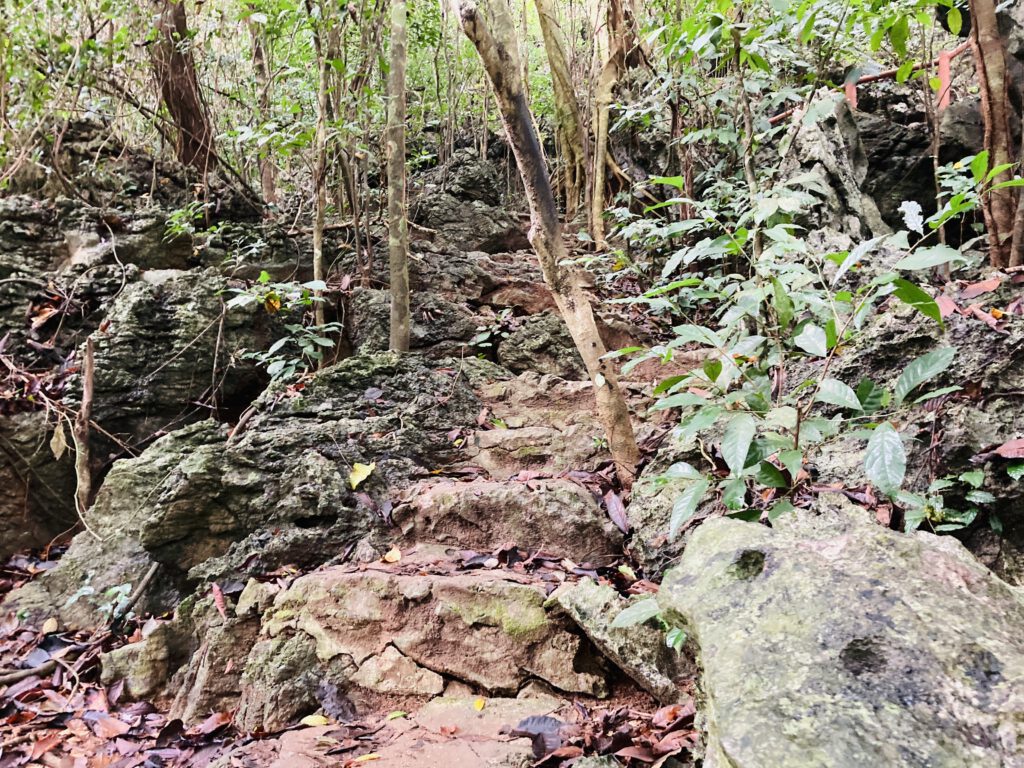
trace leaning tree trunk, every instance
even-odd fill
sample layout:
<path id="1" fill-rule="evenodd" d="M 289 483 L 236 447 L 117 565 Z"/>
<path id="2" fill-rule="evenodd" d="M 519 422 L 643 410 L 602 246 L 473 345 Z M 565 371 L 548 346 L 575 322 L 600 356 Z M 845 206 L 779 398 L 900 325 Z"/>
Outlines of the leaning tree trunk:
<path id="1" fill-rule="evenodd" d="M 164 104 L 176 129 L 176 155 L 182 163 L 193 167 L 204 175 L 213 167 L 215 160 L 212 129 L 207 108 L 202 96 L 191 49 L 184 0 L 158 0 L 159 10 L 156 23 L 157 37 L 151 48 L 151 61 Z"/>
<path id="2" fill-rule="evenodd" d="M 567 60 L 565 37 L 554 15 L 551 0 L 535 0 L 539 21 L 552 78 L 557 130 L 564 169 L 566 217 L 570 219 L 575 215 L 584 181 L 586 165 L 583 144 L 582 123 L 574 87 Z"/>
<path id="3" fill-rule="evenodd" d="M 405 123 L 406 115 L 406 95 L 407 19 L 406 0 L 392 0 L 390 67 L 388 83 L 389 96 L 387 138 L 387 151 L 390 293 L 391 300 L 389 345 L 392 350 L 408 352 L 410 343 L 410 314 L 408 244 L 408 229 L 406 213 Z"/>
<path id="4" fill-rule="evenodd" d="M 576 272 L 564 266 L 568 256 L 556 205 L 540 144 L 523 88 L 515 28 L 505 0 L 485 0 L 481 8 L 471 0 L 453 0 L 464 32 L 477 49 L 492 84 L 504 126 L 522 178 L 531 213 L 530 241 L 538 256 L 544 277 L 587 369 L 594 386 L 597 406 L 620 481 L 627 487 L 631 486 L 639 454 L 626 402 L 619 387 L 617 373 L 604 357 L 606 350 L 597 328 L 590 303 Z"/>
<path id="5" fill-rule="evenodd" d="M 985 130 L 984 147 L 989 153 L 990 167 L 1013 163 L 1013 154 L 1009 115 L 1009 77 L 1006 65 L 1006 49 L 998 28 L 995 0 L 970 0 L 971 22 L 971 39 L 977 72 Z M 1017 195 L 1014 187 L 988 192 L 984 197 L 982 208 L 989 239 L 991 264 L 995 267 L 1010 267 L 1012 260 L 1014 219 L 1017 211 Z M 1006 181 L 1012 178 L 1011 170 L 996 175 L 994 182 Z"/>

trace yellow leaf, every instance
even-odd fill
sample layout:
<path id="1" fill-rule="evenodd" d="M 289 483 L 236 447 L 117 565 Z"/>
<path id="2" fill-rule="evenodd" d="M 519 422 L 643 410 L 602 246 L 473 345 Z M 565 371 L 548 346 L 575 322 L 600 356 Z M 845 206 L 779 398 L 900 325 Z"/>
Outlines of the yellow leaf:
<path id="1" fill-rule="evenodd" d="M 381 756 L 377 753 L 368 753 L 354 759 L 350 762 L 356 763 L 360 763 L 372 761 L 381 759 Z"/>
<path id="2" fill-rule="evenodd" d="M 301 725 L 312 727 L 328 725 L 330 722 L 328 718 L 322 715 L 315 714 L 304 717 L 299 721 Z"/>
<path id="3" fill-rule="evenodd" d="M 401 551 L 396 547 L 392 547 L 383 557 L 384 562 L 391 563 L 396 563 L 400 561 L 402 556 Z"/>
<path id="4" fill-rule="evenodd" d="M 349 482 L 352 489 L 355 490 L 372 474 L 375 469 L 375 461 L 368 464 L 362 464 L 357 462 L 353 466 L 349 476 Z"/>
<path id="5" fill-rule="evenodd" d="M 57 618 L 49 617 L 43 624 L 41 630 L 43 634 L 51 634 L 56 632 L 59 626 Z"/>
<path id="6" fill-rule="evenodd" d="M 404 718 L 408 717 L 408 713 L 400 710 L 390 712 L 386 717 L 386 720 L 392 720 Z"/>
<path id="7" fill-rule="evenodd" d="M 276 314 L 281 309 L 282 303 L 280 297 L 275 293 L 272 292 L 267 294 L 264 300 L 265 309 L 270 314 Z"/>
<path id="8" fill-rule="evenodd" d="M 997 308 L 993 308 L 990 312 L 991 316 L 997 320 L 1003 317 L 1005 313 L 1001 310 Z"/>
<path id="9" fill-rule="evenodd" d="M 63 422 L 60 422 L 55 429 L 52 437 L 50 441 L 50 447 L 55 459 L 59 461 L 66 450 L 68 446 Z"/>
<path id="10" fill-rule="evenodd" d="M 473 704 L 474 709 L 479 712 L 483 710 L 486 706 L 486 702 L 484 698 L 478 697 Z"/>

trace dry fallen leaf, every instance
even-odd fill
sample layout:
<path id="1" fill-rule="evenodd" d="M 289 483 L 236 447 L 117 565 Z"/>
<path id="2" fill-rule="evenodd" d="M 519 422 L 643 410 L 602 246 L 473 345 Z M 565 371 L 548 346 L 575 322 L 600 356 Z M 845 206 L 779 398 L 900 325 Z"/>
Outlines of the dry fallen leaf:
<path id="1" fill-rule="evenodd" d="M 357 463 L 353 464 L 349 477 L 349 483 L 351 488 L 355 490 L 372 474 L 375 469 L 375 461 L 368 464 Z"/>
<path id="2" fill-rule="evenodd" d="M 478 712 L 482 711 L 486 707 L 486 702 L 484 698 L 478 697 L 473 703 L 473 708 Z"/>
<path id="3" fill-rule="evenodd" d="M 328 718 L 322 715 L 315 714 L 313 715 L 309 715 L 304 717 L 299 721 L 301 725 L 312 727 L 328 725 L 330 722 Z"/>
<path id="4" fill-rule="evenodd" d="M 384 562 L 391 563 L 396 563 L 400 562 L 402 555 L 401 551 L 396 547 L 392 547 L 382 558 Z"/>
<path id="5" fill-rule="evenodd" d="M 997 289 L 1001 285 L 1002 281 L 999 277 L 996 277 L 966 286 L 961 292 L 961 298 L 968 300 Z"/>
<path id="6" fill-rule="evenodd" d="M 41 630 L 43 634 L 50 634 L 54 633 L 58 630 L 59 626 L 58 620 L 55 617 L 47 618 L 42 625 Z"/>
<path id="7" fill-rule="evenodd" d="M 1007 442 L 995 449 L 992 453 L 1004 458 L 1024 458 L 1024 439 L 1016 439 Z"/>

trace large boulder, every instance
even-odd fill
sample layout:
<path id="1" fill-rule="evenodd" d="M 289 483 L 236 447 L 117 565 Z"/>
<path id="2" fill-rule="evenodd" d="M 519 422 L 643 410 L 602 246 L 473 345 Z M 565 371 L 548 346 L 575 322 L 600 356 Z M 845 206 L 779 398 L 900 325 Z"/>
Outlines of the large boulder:
<path id="1" fill-rule="evenodd" d="M 167 429 L 203 419 L 211 413 L 235 418 L 262 390 L 267 380 L 252 361 L 240 359 L 239 352 L 267 348 L 274 339 L 275 325 L 262 307 L 225 308 L 226 281 L 213 271 L 152 270 L 142 273 L 142 279 L 124 287 L 109 309 L 103 329 L 94 333 L 95 367 L 93 418 L 106 432 L 129 444 L 145 441 Z"/>
<path id="2" fill-rule="evenodd" d="M 229 437 L 226 427 L 209 420 L 178 430 L 157 441 L 138 458 L 115 463 L 86 519 L 91 532 L 80 534 L 57 568 L 10 595 L 4 605 L 59 614 L 69 623 L 88 626 L 110 601 L 109 589 L 136 583 L 155 561 L 164 571 L 137 608 L 161 613 L 176 604 L 179 588 L 196 579 L 243 578 L 289 564 L 311 567 L 342 553 L 345 546 L 384 526 L 380 508 L 395 492 L 453 459 L 449 430 L 474 422 L 480 406 L 465 381 L 450 368 L 439 371 L 418 356 L 380 353 L 350 358 L 317 374 L 301 391 L 277 384 L 260 398 L 251 417 Z M 354 491 L 351 472 L 357 462 L 374 469 Z"/>
<path id="3" fill-rule="evenodd" d="M 544 311 L 539 314 L 527 317 L 517 323 L 515 328 L 498 345 L 498 356 L 501 364 L 514 372 L 535 371 L 545 374 L 551 374 L 569 379 L 586 378 L 586 371 L 570 333 L 561 317 L 554 312 Z"/>
<path id="4" fill-rule="evenodd" d="M 954 540 L 923 533 L 904 535 L 875 525 L 869 515 L 823 498 L 820 516 L 792 516 L 778 529 L 722 518 L 705 522 L 692 537 L 678 567 L 669 572 L 658 596 L 664 617 L 685 627 L 700 659 L 707 738 L 706 767 L 717 768 L 886 765 L 891 767 L 1024 765 L 1024 602 L 1019 591 L 999 580 Z"/>

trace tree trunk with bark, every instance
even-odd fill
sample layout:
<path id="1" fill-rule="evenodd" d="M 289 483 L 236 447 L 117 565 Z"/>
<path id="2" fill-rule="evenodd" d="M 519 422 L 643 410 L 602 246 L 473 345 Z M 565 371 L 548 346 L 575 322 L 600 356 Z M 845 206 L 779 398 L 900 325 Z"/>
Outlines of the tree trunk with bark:
<path id="1" fill-rule="evenodd" d="M 531 213 L 530 241 L 538 256 L 544 277 L 586 367 L 594 387 L 597 407 L 620 481 L 628 488 L 632 485 L 639 454 L 626 401 L 619 386 L 617 374 L 609 361 L 602 359 L 607 350 L 597 328 L 590 302 L 576 271 L 563 266 L 568 256 L 556 205 L 540 144 L 523 88 L 515 27 L 505 0 L 485 0 L 479 6 L 471 0 L 453 0 L 464 32 L 477 49 L 491 82 L 505 129 L 522 178 Z"/>
<path id="2" fill-rule="evenodd" d="M 267 56 L 263 30 L 261 26 L 250 21 L 249 25 L 252 41 L 253 63 L 258 83 L 258 94 L 257 99 L 260 118 L 265 123 L 270 120 L 270 92 L 272 81 L 272 74 Z M 272 149 L 268 146 L 261 150 L 258 162 L 262 195 L 265 203 L 275 204 L 279 201 L 277 189 L 277 168 L 272 157 Z"/>
<path id="3" fill-rule="evenodd" d="M 317 19 L 311 1 L 307 0 L 307 10 L 314 28 L 314 45 L 316 53 L 317 71 L 317 102 L 313 173 L 314 191 L 315 195 L 313 233 L 313 277 L 315 281 L 325 281 L 325 263 L 323 247 L 327 200 L 327 129 L 329 102 L 329 66 L 324 49 L 319 25 L 324 23 L 324 16 Z M 314 323 L 321 327 L 325 322 L 325 314 L 323 290 L 314 290 Z"/>
<path id="4" fill-rule="evenodd" d="M 563 165 L 566 217 L 570 219 L 575 216 L 584 182 L 586 165 L 583 143 L 582 123 L 574 85 L 567 61 L 565 37 L 554 13 L 551 0 L 535 0 L 539 21 L 552 78 L 558 143 Z"/>
<path id="5" fill-rule="evenodd" d="M 991 168 L 1014 162 L 1009 113 L 1009 75 L 1006 64 L 1006 48 L 998 27 L 995 0 L 970 0 L 971 20 L 971 41 L 977 71 L 985 129 L 984 146 L 989 153 L 989 164 Z M 982 207 L 989 240 L 990 263 L 995 267 L 1004 267 L 1020 262 L 1020 255 L 1014 256 L 1013 232 L 1017 210 L 1017 194 L 1013 187 L 988 192 L 983 196 Z M 1009 169 L 995 176 L 993 183 L 1011 180 L 1013 175 Z"/>
<path id="6" fill-rule="evenodd" d="M 390 322 L 389 345 L 392 350 L 404 352 L 410 349 L 410 303 L 408 249 L 408 227 L 406 211 L 406 155 L 405 132 L 406 107 L 407 19 L 406 0 L 392 0 L 388 119 L 386 146 L 387 150 L 390 292 Z"/>
<path id="7" fill-rule="evenodd" d="M 201 92 L 191 48 L 191 38 L 188 27 L 184 0 L 159 0 L 156 26 L 157 38 L 150 48 L 150 57 L 163 102 L 176 129 L 176 155 L 183 164 L 193 167 L 204 175 L 215 165 L 214 136 L 207 107 Z"/>

